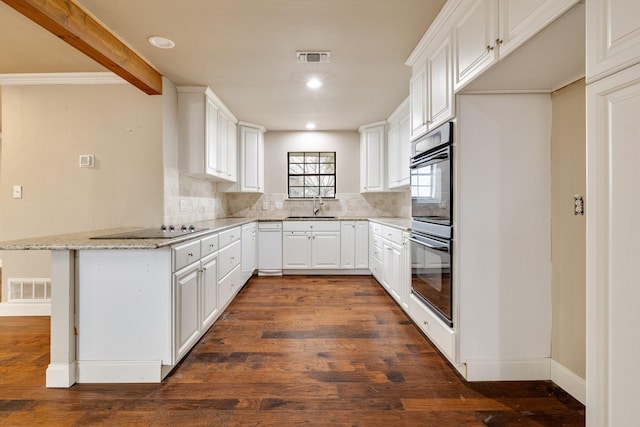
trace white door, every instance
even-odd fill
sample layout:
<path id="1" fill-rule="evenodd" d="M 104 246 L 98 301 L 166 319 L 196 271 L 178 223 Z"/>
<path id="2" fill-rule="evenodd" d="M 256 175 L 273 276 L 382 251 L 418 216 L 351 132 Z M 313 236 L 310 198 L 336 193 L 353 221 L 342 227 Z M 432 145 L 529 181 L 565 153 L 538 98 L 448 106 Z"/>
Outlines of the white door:
<path id="1" fill-rule="evenodd" d="M 311 267 L 311 232 L 283 232 L 283 269 L 307 269 Z"/>
<path id="2" fill-rule="evenodd" d="M 587 422 L 588 427 L 637 425 L 637 385 L 640 380 L 638 361 L 640 354 L 640 342 L 635 329 L 640 323 L 638 275 L 636 265 L 640 255 L 640 229 L 637 224 L 640 210 L 640 169 L 638 165 L 640 149 L 640 64 L 587 86 L 587 187 L 586 208 L 587 228 L 586 232 L 587 260 Z"/>

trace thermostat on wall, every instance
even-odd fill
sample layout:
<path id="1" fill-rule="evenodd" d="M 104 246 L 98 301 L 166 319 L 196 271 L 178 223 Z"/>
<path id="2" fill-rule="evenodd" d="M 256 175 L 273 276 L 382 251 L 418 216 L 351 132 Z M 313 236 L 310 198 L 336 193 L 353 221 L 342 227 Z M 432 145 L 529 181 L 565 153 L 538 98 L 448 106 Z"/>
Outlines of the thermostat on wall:
<path id="1" fill-rule="evenodd" d="M 94 167 L 94 155 L 80 155 L 79 160 L 79 166 L 82 167 Z"/>

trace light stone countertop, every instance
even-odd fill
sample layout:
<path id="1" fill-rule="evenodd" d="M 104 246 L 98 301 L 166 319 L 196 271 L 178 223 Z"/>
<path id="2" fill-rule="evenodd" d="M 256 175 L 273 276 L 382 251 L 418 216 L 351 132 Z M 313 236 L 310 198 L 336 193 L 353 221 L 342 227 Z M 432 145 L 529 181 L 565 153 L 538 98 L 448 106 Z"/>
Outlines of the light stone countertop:
<path id="1" fill-rule="evenodd" d="M 0 242 L 0 250 L 57 250 L 140 249 L 155 249 L 169 246 L 230 228 L 257 221 L 285 221 L 286 217 L 278 218 L 225 218 L 196 222 L 195 226 L 209 229 L 169 239 L 92 239 L 92 237 L 144 229 L 134 227 L 109 229 L 31 238 Z M 334 220 L 346 221 L 351 220 L 368 220 L 400 229 L 404 231 L 410 231 L 411 219 L 407 218 L 387 218 L 339 217 Z"/>

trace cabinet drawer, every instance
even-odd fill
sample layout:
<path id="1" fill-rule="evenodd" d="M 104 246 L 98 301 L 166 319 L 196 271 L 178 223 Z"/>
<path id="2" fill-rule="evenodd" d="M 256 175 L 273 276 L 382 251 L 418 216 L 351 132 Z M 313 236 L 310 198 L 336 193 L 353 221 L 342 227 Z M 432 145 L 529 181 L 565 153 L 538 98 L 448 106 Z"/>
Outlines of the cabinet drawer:
<path id="1" fill-rule="evenodd" d="M 370 229 L 374 235 L 382 235 L 382 228 L 383 226 L 381 224 L 373 222 L 370 222 L 369 225 Z"/>
<path id="2" fill-rule="evenodd" d="M 236 241 L 228 246 L 223 248 L 219 251 L 218 260 L 218 279 L 222 278 L 230 272 L 234 267 L 239 265 L 241 261 L 241 241 Z"/>
<path id="3" fill-rule="evenodd" d="M 392 227 L 384 226 L 382 228 L 382 234 L 384 238 L 401 245 L 403 243 L 402 232 L 401 230 Z"/>
<path id="4" fill-rule="evenodd" d="M 371 245 L 370 249 L 371 253 L 371 257 L 377 259 L 378 261 L 382 261 L 383 252 L 383 248 L 372 245 Z"/>
<path id="5" fill-rule="evenodd" d="M 173 247 L 173 271 L 176 271 L 200 259 L 200 240 L 195 240 L 197 241 L 192 241 Z"/>
<path id="6" fill-rule="evenodd" d="M 242 277 L 241 270 L 240 266 L 237 266 L 219 282 L 218 287 L 218 295 L 220 307 L 221 309 L 225 307 L 233 297 L 239 290 L 242 284 Z"/>
<path id="7" fill-rule="evenodd" d="M 409 312 L 410 316 L 418 326 L 429 338 L 451 361 L 455 361 L 455 332 L 441 321 L 441 320 L 414 295 L 410 296 Z"/>
<path id="8" fill-rule="evenodd" d="M 219 248 L 221 249 L 230 244 L 241 239 L 241 231 L 240 227 L 234 227 L 234 228 L 220 232 L 219 235 Z"/>
<path id="9" fill-rule="evenodd" d="M 218 250 L 218 236 L 219 235 L 215 234 L 201 239 L 201 256 L 204 257 L 213 253 Z"/>
<path id="10" fill-rule="evenodd" d="M 371 234 L 371 249 L 376 248 L 382 251 L 383 247 L 383 238 L 375 234 Z"/>

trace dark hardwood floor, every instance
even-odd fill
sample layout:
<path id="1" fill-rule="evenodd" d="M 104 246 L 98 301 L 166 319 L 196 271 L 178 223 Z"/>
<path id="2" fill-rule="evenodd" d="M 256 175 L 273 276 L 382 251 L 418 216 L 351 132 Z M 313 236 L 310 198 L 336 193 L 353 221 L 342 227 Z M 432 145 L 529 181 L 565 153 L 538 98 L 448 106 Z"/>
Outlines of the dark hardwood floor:
<path id="1" fill-rule="evenodd" d="M 373 279 L 369 277 L 302 277 L 286 276 L 274 278 L 253 278 L 216 323 L 162 384 L 78 384 L 69 389 L 48 389 L 44 386 L 49 354 L 49 318 L 0 318 L 0 425 L 84 426 L 89 425 L 130 426 L 152 425 L 225 426 L 295 426 L 299 425 L 350 426 L 584 426 L 584 406 L 550 382 L 465 383 Z"/>

